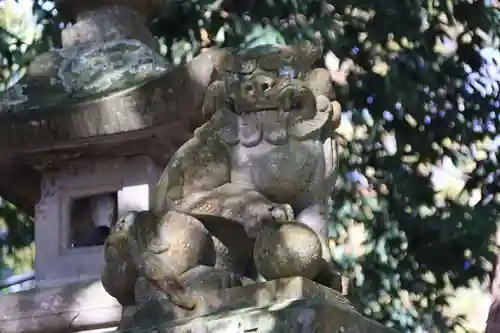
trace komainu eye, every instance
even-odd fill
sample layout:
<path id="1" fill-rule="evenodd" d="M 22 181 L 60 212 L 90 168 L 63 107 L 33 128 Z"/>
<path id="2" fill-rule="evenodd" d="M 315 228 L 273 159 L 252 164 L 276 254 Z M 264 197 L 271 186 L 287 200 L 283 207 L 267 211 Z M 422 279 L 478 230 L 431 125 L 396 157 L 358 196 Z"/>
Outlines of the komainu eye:
<path id="1" fill-rule="evenodd" d="M 278 75 L 283 77 L 287 77 L 291 79 L 296 78 L 296 74 L 297 74 L 293 67 L 289 66 L 282 66 L 278 71 Z"/>

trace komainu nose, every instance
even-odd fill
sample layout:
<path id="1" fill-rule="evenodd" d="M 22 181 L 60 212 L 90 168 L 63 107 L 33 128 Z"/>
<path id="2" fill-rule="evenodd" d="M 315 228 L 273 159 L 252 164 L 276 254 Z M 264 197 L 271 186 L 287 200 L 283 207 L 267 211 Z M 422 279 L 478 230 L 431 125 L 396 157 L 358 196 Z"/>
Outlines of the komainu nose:
<path id="1" fill-rule="evenodd" d="M 256 78 L 250 82 L 248 82 L 243 86 L 245 93 L 252 95 L 265 95 L 275 86 L 276 82 L 276 80 L 270 77 L 258 77 Z"/>

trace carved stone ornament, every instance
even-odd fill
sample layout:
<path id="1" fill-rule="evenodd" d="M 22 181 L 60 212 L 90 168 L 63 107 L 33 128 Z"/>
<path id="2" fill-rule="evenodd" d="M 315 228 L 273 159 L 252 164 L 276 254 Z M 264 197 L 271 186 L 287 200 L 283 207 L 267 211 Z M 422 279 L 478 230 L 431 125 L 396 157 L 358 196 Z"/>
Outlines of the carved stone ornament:
<path id="1" fill-rule="evenodd" d="M 219 68 L 220 78 L 209 86 L 202 110 L 209 120 L 172 156 L 158 184 L 151 211 L 130 213 L 117 222 L 105 246 L 106 265 L 102 277 L 104 288 L 125 306 L 136 305 L 143 316 L 168 307 L 169 313 L 195 314 L 197 308 L 206 307 L 211 291 L 243 285 L 263 278 L 269 280 L 293 276 L 304 276 L 334 289 L 338 280 L 327 243 L 328 221 L 328 199 L 335 185 L 337 169 L 337 147 L 333 132 L 339 123 L 340 107 L 334 100 L 332 83 L 327 69 L 313 69 L 313 64 L 321 55 L 321 48 L 309 42 L 303 42 L 292 46 L 261 46 L 245 51 L 228 51 Z"/>
<path id="2" fill-rule="evenodd" d="M 170 67 L 163 57 L 144 44 L 137 40 L 130 40 L 122 39 L 87 45 L 78 44 L 64 49 L 54 49 L 37 57 L 30 65 L 25 79 L 4 93 L 0 105 L 0 112 L 16 112 L 22 110 L 32 110 L 54 106 L 64 103 L 73 104 L 106 96 L 112 93 L 136 86 L 147 80 L 151 80 L 164 74 Z"/>

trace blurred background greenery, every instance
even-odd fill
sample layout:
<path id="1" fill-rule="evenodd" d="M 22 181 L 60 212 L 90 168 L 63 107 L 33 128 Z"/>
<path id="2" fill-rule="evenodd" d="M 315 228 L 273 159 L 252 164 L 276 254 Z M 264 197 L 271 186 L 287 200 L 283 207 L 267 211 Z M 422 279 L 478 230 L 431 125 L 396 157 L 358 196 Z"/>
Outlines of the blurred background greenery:
<path id="1" fill-rule="evenodd" d="M 198 0 L 194 1 L 166 0 L 164 11 L 151 21 L 150 28 L 158 38 L 162 55 L 175 64 L 188 61 L 208 47 L 219 46 L 249 47 L 261 43 L 289 43 L 295 40 L 321 37 L 325 46 L 323 63 L 331 72 L 343 113 L 338 139 L 342 147 L 338 188 L 332 197 L 331 242 L 336 261 L 343 273 L 353 281 L 353 298 L 366 316 L 405 332 L 478 331 L 483 328 L 465 315 L 475 311 L 484 321 L 498 250 L 497 229 L 500 204 L 498 158 L 500 55 L 498 49 L 500 18 L 496 3 L 471 0 L 335 0 Z M 60 30 L 70 22 L 59 14 L 50 1 L 2 0 L 0 11 L 1 88 L 6 89 L 18 80 L 35 55 L 60 45 Z M 33 269 L 33 220 L 3 200 L 0 206 L 0 240 L 2 247 L 1 265 L 5 276 Z"/>

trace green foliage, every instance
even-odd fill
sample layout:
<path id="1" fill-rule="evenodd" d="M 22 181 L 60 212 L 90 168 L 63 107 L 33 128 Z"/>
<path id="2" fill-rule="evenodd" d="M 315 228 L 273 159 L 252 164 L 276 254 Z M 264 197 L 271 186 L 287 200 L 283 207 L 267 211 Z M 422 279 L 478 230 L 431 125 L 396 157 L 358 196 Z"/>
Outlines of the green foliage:
<path id="1" fill-rule="evenodd" d="M 34 259 L 34 239 L 33 220 L 10 203 L 4 200 L 0 199 L 0 279 L 4 277 L 2 273 L 7 271 L 11 274 L 19 274 L 27 271 L 33 269 Z"/>
<path id="2" fill-rule="evenodd" d="M 495 100 L 467 90 L 465 63 L 476 71 L 481 65 L 477 50 L 494 42 L 500 28 L 499 16 L 494 9 L 485 7 L 482 1 L 356 0 L 331 2 L 315 0 L 268 0 L 264 1 L 232 0 L 166 1 L 167 16 L 154 18 L 151 29 L 160 38 L 165 56 L 176 63 L 188 60 L 207 46 L 232 46 L 243 48 L 265 43 L 321 38 L 334 73 L 346 77 L 348 62 L 354 63 L 344 84 L 338 84 L 336 91 L 352 130 L 343 131 L 339 187 L 333 201 L 332 224 L 338 263 L 355 284 L 353 290 L 366 314 L 381 322 L 406 332 L 447 331 L 460 325 L 461 318 L 449 319 L 443 313 L 447 297 L 455 288 L 467 285 L 471 278 L 486 279 L 492 267 L 496 250 L 489 241 L 496 228 L 499 198 L 487 198 L 488 194 L 498 192 L 497 164 L 486 156 L 499 153 L 490 149 L 496 130 L 488 130 L 487 119 L 498 128 L 498 105 Z M 343 236 L 354 224 L 364 226 L 365 234 L 362 253 L 345 251 Z M 366 176 L 369 186 L 355 186 L 347 175 L 356 170 Z M 455 168 L 444 168 L 440 175 L 434 170 L 443 164 L 443 156 L 448 156 Z M 52 29 L 42 40 L 47 45 L 59 36 L 58 29 Z M 58 26 L 59 19 L 45 20 L 46 31 Z M 4 47 L 0 52 L 8 58 L 9 51 Z M 10 58 L 20 63 L 29 58 Z M 479 192 L 481 200 L 473 200 Z"/>
<path id="3" fill-rule="evenodd" d="M 0 86 L 2 90 L 13 84 L 12 74 L 22 75 L 26 67 L 36 55 L 47 50 L 53 46 L 60 46 L 60 25 L 61 21 L 52 14 L 57 12 L 53 10 L 49 11 L 42 9 L 42 5 L 35 0 L 33 4 L 32 13 L 28 11 L 20 12 L 16 5 L 16 0 L 8 0 L 3 2 L 3 6 L 0 11 L 0 62 L 2 69 Z"/>

